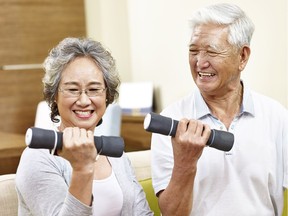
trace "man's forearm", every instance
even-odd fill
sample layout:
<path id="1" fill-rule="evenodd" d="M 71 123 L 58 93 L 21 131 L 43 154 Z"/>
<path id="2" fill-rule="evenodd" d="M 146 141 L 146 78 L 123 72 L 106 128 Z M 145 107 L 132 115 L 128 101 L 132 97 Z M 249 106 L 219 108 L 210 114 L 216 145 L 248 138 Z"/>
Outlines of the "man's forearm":
<path id="1" fill-rule="evenodd" d="M 189 215 L 192 209 L 193 201 L 193 191 L 194 181 L 196 173 L 196 171 L 188 175 L 187 174 L 173 173 L 169 184 L 167 188 L 159 194 L 159 206 L 161 210 L 162 215 L 165 216 L 184 216 Z"/>

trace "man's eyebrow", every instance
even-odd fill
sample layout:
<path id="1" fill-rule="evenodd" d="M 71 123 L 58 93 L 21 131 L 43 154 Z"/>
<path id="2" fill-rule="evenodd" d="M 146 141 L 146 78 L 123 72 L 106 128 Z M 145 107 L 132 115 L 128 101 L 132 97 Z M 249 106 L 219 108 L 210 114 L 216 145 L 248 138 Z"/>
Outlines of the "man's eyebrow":
<path id="1" fill-rule="evenodd" d="M 216 45 L 212 44 L 210 44 L 204 47 L 205 46 L 200 46 L 199 48 L 199 46 L 194 44 L 190 44 L 189 47 L 189 49 L 196 49 L 203 50 L 201 49 L 208 50 L 214 50 L 219 52 L 222 51 L 220 47 Z"/>
<path id="2" fill-rule="evenodd" d="M 213 45 L 209 45 L 208 48 L 210 48 L 214 50 L 220 50 L 220 47 L 212 44 Z"/>

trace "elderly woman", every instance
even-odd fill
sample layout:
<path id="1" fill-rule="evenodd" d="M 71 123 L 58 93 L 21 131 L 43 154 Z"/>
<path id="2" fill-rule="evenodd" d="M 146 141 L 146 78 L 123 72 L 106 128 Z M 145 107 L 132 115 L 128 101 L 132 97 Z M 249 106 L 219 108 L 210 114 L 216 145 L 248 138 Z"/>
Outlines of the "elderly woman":
<path id="1" fill-rule="evenodd" d="M 53 48 L 44 63 L 45 75 L 43 79 L 45 99 L 51 108 L 51 120 L 55 122 L 60 120 L 56 117 L 61 116 L 61 122 L 57 130 L 63 133 L 63 148 L 57 151 L 57 155 L 53 155 L 47 149 L 24 149 L 16 176 L 16 187 L 19 199 L 19 215 L 82 215 L 108 216 L 125 215 L 153 215 L 146 200 L 145 195 L 135 176 L 127 156 L 123 154 L 119 159 L 100 155 L 95 147 L 93 131 L 97 125 L 101 123 L 103 115 L 108 105 L 112 103 L 118 96 L 118 87 L 120 83 L 113 57 L 100 43 L 89 39 L 66 38 Z"/>

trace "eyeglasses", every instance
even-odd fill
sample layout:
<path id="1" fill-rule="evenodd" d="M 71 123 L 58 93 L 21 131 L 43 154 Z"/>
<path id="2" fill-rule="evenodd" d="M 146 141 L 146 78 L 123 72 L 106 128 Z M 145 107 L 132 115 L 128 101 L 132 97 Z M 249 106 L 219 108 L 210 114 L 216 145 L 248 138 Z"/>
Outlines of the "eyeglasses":
<path id="1" fill-rule="evenodd" d="M 103 95 L 103 94 L 106 90 L 106 88 L 96 87 L 98 88 L 94 88 L 79 90 L 81 89 L 73 88 L 63 89 L 59 88 L 58 92 L 62 92 L 65 97 L 79 97 L 83 92 L 89 97 L 94 97 Z"/>

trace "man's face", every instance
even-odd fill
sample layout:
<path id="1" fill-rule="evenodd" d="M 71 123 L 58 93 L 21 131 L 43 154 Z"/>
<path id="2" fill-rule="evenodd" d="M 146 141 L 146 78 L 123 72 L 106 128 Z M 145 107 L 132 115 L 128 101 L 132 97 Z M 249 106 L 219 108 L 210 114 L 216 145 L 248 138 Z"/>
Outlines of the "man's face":
<path id="1" fill-rule="evenodd" d="M 227 89 L 233 88 L 236 84 L 240 82 L 240 74 L 243 67 L 241 51 L 235 47 L 228 43 L 228 31 L 225 27 L 213 24 L 197 25 L 191 37 L 189 47 L 189 62 L 192 76 L 201 93 L 211 95 L 224 95 Z"/>

